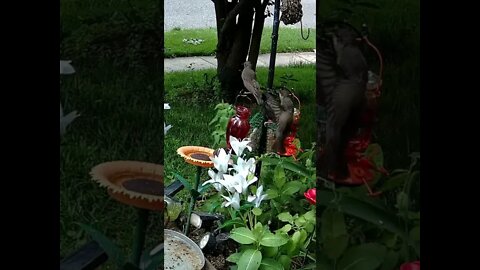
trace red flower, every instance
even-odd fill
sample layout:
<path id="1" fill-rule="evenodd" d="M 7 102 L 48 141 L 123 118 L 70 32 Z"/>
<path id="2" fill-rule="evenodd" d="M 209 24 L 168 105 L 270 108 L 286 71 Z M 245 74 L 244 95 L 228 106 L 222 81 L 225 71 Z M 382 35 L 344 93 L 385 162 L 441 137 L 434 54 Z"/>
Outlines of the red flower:
<path id="1" fill-rule="evenodd" d="M 316 203 L 316 188 L 314 188 L 307 190 L 304 194 L 305 198 L 309 201 L 310 204 L 315 205 Z"/>
<path id="2" fill-rule="evenodd" d="M 354 162 L 350 162 L 348 163 L 348 167 L 350 174 L 350 176 L 354 182 L 363 182 L 363 180 L 367 181 L 368 182 L 372 180 L 374 176 L 373 172 L 374 166 L 367 158 L 362 158 Z"/>
<path id="3" fill-rule="evenodd" d="M 420 261 L 413 261 L 415 262 L 411 262 L 405 263 L 400 266 L 400 270 L 420 270 Z"/>

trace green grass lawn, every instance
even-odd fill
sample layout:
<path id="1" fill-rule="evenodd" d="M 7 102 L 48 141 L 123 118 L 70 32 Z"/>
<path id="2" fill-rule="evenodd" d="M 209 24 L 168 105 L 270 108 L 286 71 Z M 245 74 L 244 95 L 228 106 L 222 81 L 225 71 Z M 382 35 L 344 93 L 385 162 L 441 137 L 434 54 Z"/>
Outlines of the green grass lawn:
<path id="1" fill-rule="evenodd" d="M 165 138 L 165 161 L 166 183 L 173 182 L 172 172 L 176 172 L 193 181 L 195 170 L 194 166 L 186 164 L 181 157 L 177 155 L 176 151 L 180 146 L 193 145 L 212 147 L 213 139 L 211 134 L 214 128 L 208 125 L 215 113 L 214 107 L 220 100 L 205 101 L 198 98 L 205 90 L 205 73 L 209 78 L 215 74 L 215 70 L 200 70 L 202 71 L 174 72 L 165 74 L 165 102 L 170 103 L 172 109 L 165 112 L 166 123 L 173 125 Z M 274 85 L 281 85 L 280 78 L 285 75 L 291 75 L 296 81 L 290 81 L 287 85 L 291 88 L 301 101 L 301 118 L 298 136 L 302 143 L 302 147 L 306 149 L 311 148 L 311 143 L 315 142 L 316 136 L 315 109 L 315 65 L 305 65 L 304 66 L 276 67 Z M 266 85 L 268 69 L 259 67 L 257 75 L 260 85 Z M 202 180 L 206 180 L 206 169 Z M 185 198 L 185 194 L 183 193 L 179 196 Z"/>
<path id="2" fill-rule="evenodd" d="M 208 55 L 214 55 L 217 42 L 217 34 L 215 28 L 210 28 L 206 29 L 176 29 L 165 32 L 165 57 L 169 58 L 172 57 L 193 56 Z M 315 49 L 315 29 L 311 29 L 310 37 L 306 40 L 303 40 L 301 36 L 300 29 L 292 28 L 279 28 L 279 35 L 277 53 L 289 52 L 312 51 Z M 269 53 L 271 46 L 271 41 L 272 27 L 266 27 L 263 32 L 262 37 L 260 53 Z M 201 39 L 204 41 L 197 45 L 187 43 L 182 40 Z"/>

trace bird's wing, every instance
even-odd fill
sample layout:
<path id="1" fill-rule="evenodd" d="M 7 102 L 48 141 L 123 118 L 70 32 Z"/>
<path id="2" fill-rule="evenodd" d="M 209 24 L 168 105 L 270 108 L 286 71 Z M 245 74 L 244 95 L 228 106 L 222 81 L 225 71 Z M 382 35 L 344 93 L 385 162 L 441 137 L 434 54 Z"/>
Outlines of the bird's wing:
<path id="1" fill-rule="evenodd" d="M 276 96 L 271 93 L 266 93 L 266 102 L 271 111 L 275 116 L 275 119 L 278 123 L 278 120 L 282 111 L 280 105 L 280 100 Z"/>
<path id="2" fill-rule="evenodd" d="M 245 87 L 249 92 L 253 94 L 258 104 L 262 104 L 262 94 L 261 89 L 259 84 L 256 80 L 255 72 L 251 69 L 245 68 L 242 72 L 241 76 Z"/>

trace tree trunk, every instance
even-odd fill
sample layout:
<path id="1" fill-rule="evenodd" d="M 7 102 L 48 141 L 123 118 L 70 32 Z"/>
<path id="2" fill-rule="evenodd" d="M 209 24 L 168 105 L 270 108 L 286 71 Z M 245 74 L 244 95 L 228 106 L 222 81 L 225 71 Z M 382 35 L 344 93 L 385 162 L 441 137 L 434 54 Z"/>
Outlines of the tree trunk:
<path id="1" fill-rule="evenodd" d="M 224 101 L 233 104 L 236 97 L 243 87 L 243 82 L 241 78 L 241 72 L 243 68 L 243 64 L 246 60 L 248 55 L 251 62 L 256 64 L 258 57 L 260 46 L 261 36 L 263 29 L 264 13 L 268 0 L 247 0 L 233 1 L 230 3 L 226 0 L 213 0 L 215 7 L 217 26 L 217 48 L 216 52 L 217 62 L 217 73 L 222 89 L 222 94 Z M 253 15 L 255 14 L 255 26 L 252 34 Z"/>
<path id="2" fill-rule="evenodd" d="M 248 61 L 252 63 L 252 69 L 256 71 L 256 66 L 258 58 L 260 51 L 260 47 L 263 30 L 264 26 L 265 17 L 265 10 L 267 5 L 269 1 L 267 0 L 262 3 L 255 6 L 255 16 L 251 42 L 250 49 L 248 57 Z"/>

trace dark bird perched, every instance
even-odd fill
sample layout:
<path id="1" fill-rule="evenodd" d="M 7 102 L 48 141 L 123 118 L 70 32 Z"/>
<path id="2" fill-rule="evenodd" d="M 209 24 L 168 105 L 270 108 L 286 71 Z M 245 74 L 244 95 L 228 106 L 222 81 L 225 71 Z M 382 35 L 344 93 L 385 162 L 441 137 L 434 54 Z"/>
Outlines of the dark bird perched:
<path id="1" fill-rule="evenodd" d="M 252 94 L 253 94 L 258 104 L 261 105 L 263 104 L 262 96 L 262 92 L 259 84 L 256 79 L 256 74 L 254 70 L 252 68 L 252 64 L 248 61 L 244 63 L 244 67 L 242 71 L 241 76 L 244 85 L 247 90 Z"/>
<path id="2" fill-rule="evenodd" d="M 329 33 L 325 33 L 324 39 L 321 43 L 320 49 L 317 56 L 318 66 L 317 80 L 321 89 L 321 98 L 320 102 L 325 106 L 327 116 L 326 127 L 326 134 L 325 151 L 323 159 L 328 171 L 335 174 L 335 178 L 341 179 L 349 175 L 344 153 L 349 139 L 358 131 L 361 112 L 363 111 L 366 101 L 365 95 L 368 78 L 368 67 L 357 40 L 361 36 L 352 28 L 345 25 L 336 25 Z"/>

